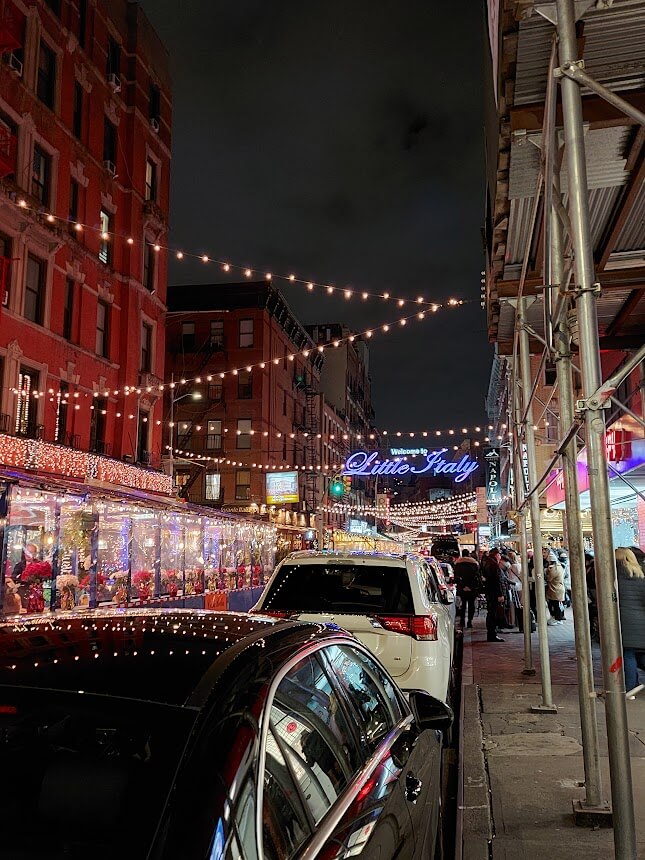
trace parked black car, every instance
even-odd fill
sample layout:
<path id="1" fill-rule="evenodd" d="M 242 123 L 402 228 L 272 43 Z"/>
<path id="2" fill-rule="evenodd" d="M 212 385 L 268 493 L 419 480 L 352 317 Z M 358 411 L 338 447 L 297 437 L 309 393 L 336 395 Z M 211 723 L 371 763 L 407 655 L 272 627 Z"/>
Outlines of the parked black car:
<path id="1" fill-rule="evenodd" d="M 427 858 L 439 845 L 441 732 L 452 718 L 446 706 L 424 693 L 413 692 L 408 703 L 378 661 L 352 636 L 327 626 L 237 614 L 153 609 L 107 611 L 78 617 L 71 614 L 0 625 L 0 767 L 3 775 L 1 851 L 2 860 L 66 858 L 173 858 L 209 860 L 372 857 Z"/>

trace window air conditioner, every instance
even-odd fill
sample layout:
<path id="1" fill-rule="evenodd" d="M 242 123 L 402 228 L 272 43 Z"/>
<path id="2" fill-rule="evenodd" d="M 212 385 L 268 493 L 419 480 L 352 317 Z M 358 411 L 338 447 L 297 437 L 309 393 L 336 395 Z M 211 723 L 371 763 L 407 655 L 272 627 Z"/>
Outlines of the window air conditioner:
<path id="1" fill-rule="evenodd" d="M 113 73 L 108 76 L 108 83 L 115 94 L 121 91 L 121 82 L 119 76 Z"/>
<path id="2" fill-rule="evenodd" d="M 150 120 L 150 125 L 154 132 L 158 134 L 160 129 L 160 126 L 159 119 L 153 116 Z"/>
<path id="3" fill-rule="evenodd" d="M 116 176 L 116 168 L 115 164 L 111 161 L 109 160 L 105 160 L 104 162 L 104 166 L 113 178 L 114 177 Z"/>
<path id="4" fill-rule="evenodd" d="M 23 63 L 14 53 L 10 53 L 7 62 L 10 69 L 15 72 L 18 77 L 22 77 L 23 73 Z"/>

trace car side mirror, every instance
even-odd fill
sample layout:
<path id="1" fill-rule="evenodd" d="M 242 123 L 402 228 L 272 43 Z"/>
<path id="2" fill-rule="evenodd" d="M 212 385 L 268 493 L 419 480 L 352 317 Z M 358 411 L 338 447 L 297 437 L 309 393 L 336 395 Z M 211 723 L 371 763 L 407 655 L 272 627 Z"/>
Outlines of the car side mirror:
<path id="1" fill-rule="evenodd" d="M 454 717 L 452 709 L 445 703 L 424 691 L 412 689 L 409 693 L 409 702 L 417 725 L 423 729 L 434 729 L 445 733 L 453 723 Z"/>
<path id="2" fill-rule="evenodd" d="M 447 589 L 440 592 L 440 602 L 445 605 L 451 605 L 454 601 L 454 597 L 452 593 Z"/>

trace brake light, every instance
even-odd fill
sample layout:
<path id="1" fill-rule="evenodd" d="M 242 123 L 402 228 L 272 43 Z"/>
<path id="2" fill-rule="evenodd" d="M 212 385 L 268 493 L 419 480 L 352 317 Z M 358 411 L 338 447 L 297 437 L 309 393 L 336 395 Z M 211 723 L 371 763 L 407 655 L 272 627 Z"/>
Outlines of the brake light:
<path id="1" fill-rule="evenodd" d="M 433 613 L 429 615 L 401 616 L 377 616 L 378 620 L 385 629 L 405 635 L 411 636 L 416 639 L 422 641 L 437 641 L 438 637 L 438 626 L 437 615 Z"/>
<path id="2" fill-rule="evenodd" d="M 438 621 L 437 614 L 433 614 L 413 617 L 413 635 L 416 639 L 424 641 L 438 641 Z"/>

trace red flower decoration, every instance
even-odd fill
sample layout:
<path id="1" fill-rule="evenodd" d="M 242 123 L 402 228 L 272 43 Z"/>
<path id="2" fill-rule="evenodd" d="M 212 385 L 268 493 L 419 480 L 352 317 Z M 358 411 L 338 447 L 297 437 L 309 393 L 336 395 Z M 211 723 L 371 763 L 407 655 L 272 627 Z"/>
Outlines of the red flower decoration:
<path id="1" fill-rule="evenodd" d="M 137 588 L 148 587 L 152 581 L 153 575 L 151 571 L 146 570 L 142 569 L 143 570 L 136 571 L 132 576 L 132 582 Z"/>
<path id="2" fill-rule="evenodd" d="M 29 580 L 41 580 L 51 578 L 52 574 L 52 569 L 51 564 L 47 561 L 31 561 L 25 568 L 20 579 Z"/>
<path id="3" fill-rule="evenodd" d="M 79 582 L 80 587 L 86 589 L 90 587 L 91 576 L 88 572 Z M 99 587 L 103 586 L 107 583 L 107 579 L 105 575 L 99 572 L 97 575 L 97 586 Z"/>

